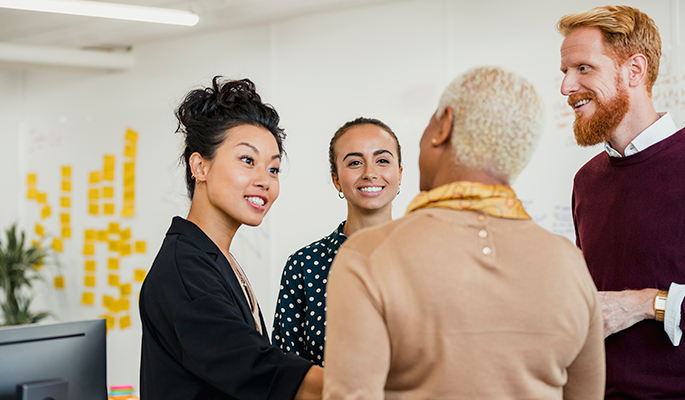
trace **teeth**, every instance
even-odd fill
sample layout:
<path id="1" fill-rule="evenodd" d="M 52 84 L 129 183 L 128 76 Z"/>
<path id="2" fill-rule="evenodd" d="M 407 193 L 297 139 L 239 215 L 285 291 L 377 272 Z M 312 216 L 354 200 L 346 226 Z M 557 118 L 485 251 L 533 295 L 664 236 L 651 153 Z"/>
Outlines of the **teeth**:
<path id="1" fill-rule="evenodd" d="M 373 193 L 378 192 L 382 190 L 382 187 L 376 186 L 372 186 L 374 187 L 366 187 L 360 188 L 361 191 L 366 192 L 371 192 Z"/>
<path id="2" fill-rule="evenodd" d="M 574 104 L 574 108 L 578 108 L 590 102 L 590 100 L 588 99 L 584 99 Z"/>
<path id="3" fill-rule="evenodd" d="M 265 204 L 264 200 L 258 197 L 254 197 L 252 196 L 250 197 L 245 197 L 245 199 L 255 204 L 262 206 Z"/>

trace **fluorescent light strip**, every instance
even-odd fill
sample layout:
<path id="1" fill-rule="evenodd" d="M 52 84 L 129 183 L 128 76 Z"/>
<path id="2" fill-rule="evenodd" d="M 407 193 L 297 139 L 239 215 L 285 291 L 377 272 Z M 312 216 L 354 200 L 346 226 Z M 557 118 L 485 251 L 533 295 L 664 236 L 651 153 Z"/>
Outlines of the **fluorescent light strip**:
<path id="1" fill-rule="evenodd" d="M 129 5 L 94 1 L 74 0 L 0 0 L 0 8 L 4 8 L 75 15 L 158 23 L 188 26 L 195 26 L 199 20 L 198 15 L 188 11 Z"/>

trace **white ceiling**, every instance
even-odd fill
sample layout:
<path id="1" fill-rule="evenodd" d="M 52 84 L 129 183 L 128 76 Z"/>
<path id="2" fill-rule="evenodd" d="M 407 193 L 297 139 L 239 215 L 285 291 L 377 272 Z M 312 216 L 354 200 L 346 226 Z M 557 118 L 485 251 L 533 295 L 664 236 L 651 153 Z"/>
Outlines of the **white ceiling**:
<path id="1" fill-rule="evenodd" d="M 5 9 L 0 8 L 0 45 L 15 48 L 23 46 L 22 50 L 41 49 L 35 46 L 49 46 L 57 49 L 84 50 L 112 50 L 117 53 L 125 52 L 138 44 L 213 31 L 225 30 L 248 25 L 280 20 L 303 15 L 340 9 L 364 6 L 397 0 L 109 0 L 109 2 L 144 6 L 180 9 L 193 11 L 200 16 L 200 22 L 194 27 L 177 26 L 55 14 Z M 4 61 L 0 51 L 0 62 Z"/>

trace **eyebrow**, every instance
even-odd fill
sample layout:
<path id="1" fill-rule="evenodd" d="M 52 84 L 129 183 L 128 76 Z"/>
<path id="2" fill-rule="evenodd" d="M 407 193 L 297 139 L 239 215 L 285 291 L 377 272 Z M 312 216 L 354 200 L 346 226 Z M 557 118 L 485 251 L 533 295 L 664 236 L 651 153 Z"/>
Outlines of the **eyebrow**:
<path id="1" fill-rule="evenodd" d="M 373 155 L 375 156 L 386 153 L 393 157 L 394 159 L 394 156 L 392 152 L 388 150 L 380 149 L 382 150 L 378 150 L 374 151 Z M 359 157 L 363 157 L 363 154 L 358 152 L 354 152 L 352 153 L 348 153 L 343 159 L 343 161 L 349 157 L 355 157 L 353 156 Z"/>
<path id="2" fill-rule="evenodd" d="M 252 149 L 255 153 L 259 154 L 260 153 L 258 149 L 253 145 L 249 143 L 245 142 L 241 142 L 235 145 L 237 146 L 234 147 L 242 146 L 240 145 L 246 146 Z M 272 156 L 272 160 L 277 159 L 281 160 L 281 155 L 279 154 L 275 154 L 277 155 Z"/>

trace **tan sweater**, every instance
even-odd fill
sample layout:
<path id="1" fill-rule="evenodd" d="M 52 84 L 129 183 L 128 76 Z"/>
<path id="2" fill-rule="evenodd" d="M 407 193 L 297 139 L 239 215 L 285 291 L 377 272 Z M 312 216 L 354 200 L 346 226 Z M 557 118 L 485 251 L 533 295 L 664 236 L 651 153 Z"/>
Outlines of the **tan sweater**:
<path id="1" fill-rule="evenodd" d="M 529 220 L 514 220 L 491 217 L 479 212 L 432 208 L 420 210 L 383 226 L 362 230 L 344 243 L 333 263 L 327 289 L 327 343 L 325 349 L 324 399 L 569 399 L 590 400 L 603 398 L 605 377 L 602 316 L 595 288 L 579 250 L 566 239 L 548 232 Z"/>

